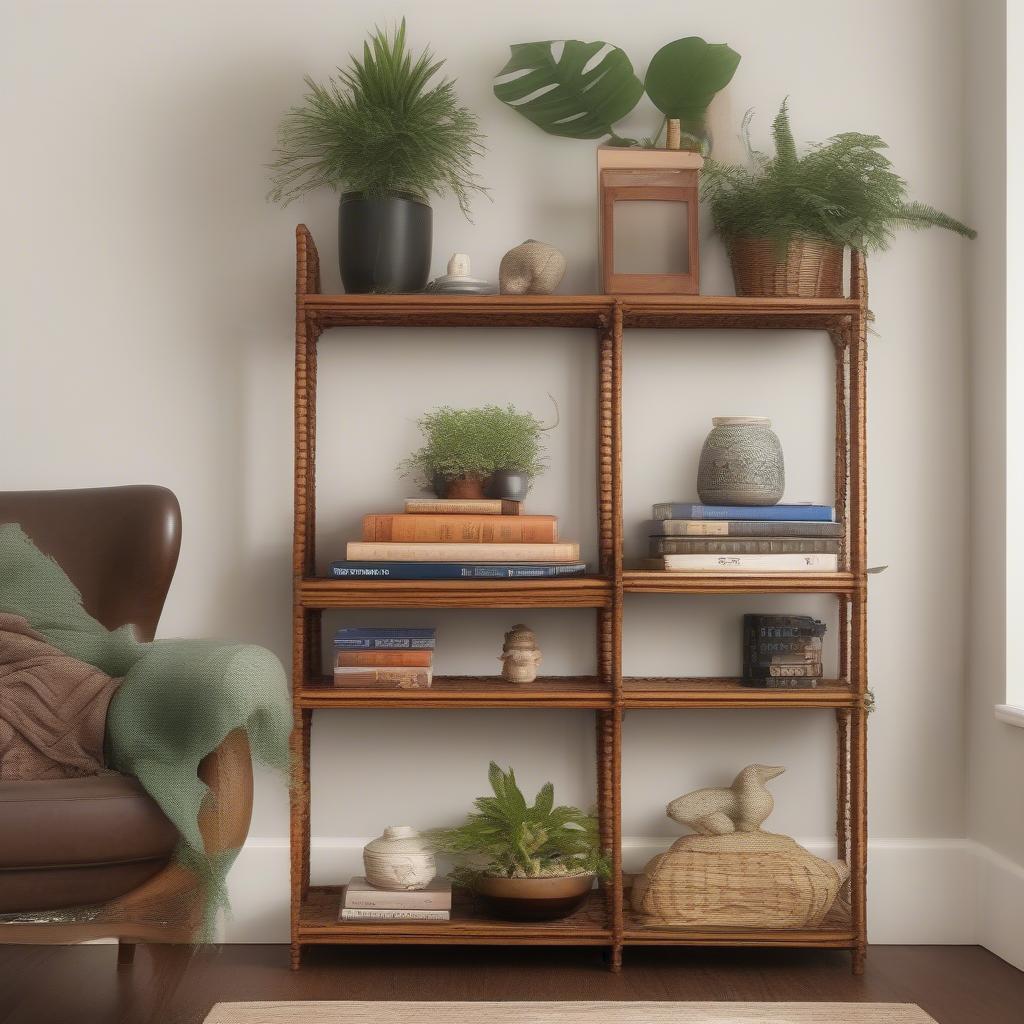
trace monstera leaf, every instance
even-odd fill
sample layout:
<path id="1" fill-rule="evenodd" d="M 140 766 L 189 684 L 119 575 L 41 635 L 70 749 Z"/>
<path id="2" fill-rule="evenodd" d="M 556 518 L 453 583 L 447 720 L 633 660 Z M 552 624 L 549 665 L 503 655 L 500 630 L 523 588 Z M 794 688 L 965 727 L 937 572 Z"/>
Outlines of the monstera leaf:
<path id="1" fill-rule="evenodd" d="M 740 61 L 740 55 L 725 44 L 710 44 L 700 37 L 686 37 L 674 41 L 661 48 L 652 59 L 646 75 L 645 88 L 652 102 L 666 117 L 677 118 L 686 125 L 701 122 L 714 95 L 730 82 Z"/>
<path id="2" fill-rule="evenodd" d="M 634 73 L 630 60 L 622 50 L 600 41 L 558 40 L 511 45 L 511 58 L 495 78 L 494 93 L 498 98 L 550 134 L 577 139 L 592 139 L 615 134 L 612 125 L 633 109 L 643 92 L 643 85 Z M 593 66 L 588 66 L 596 54 L 608 49 Z M 556 61 L 554 46 L 562 42 L 562 52 Z M 526 73 L 510 78 L 506 77 L 520 72 Z"/>

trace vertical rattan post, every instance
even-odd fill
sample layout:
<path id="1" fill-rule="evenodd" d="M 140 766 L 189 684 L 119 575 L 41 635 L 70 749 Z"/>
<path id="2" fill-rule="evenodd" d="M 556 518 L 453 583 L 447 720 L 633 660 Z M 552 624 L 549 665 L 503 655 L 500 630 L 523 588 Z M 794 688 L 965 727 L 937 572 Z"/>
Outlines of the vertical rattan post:
<path id="1" fill-rule="evenodd" d="M 621 801 L 623 695 L 622 662 L 623 591 L 622 411 L 623 369 L 623 313 L 622 302 L 615 300 L 612 319 L 611 414 L 611 486 L 613 546 L 612 606 L 611 611 L 612 643 L 612 681 L 613 703 L 610 744 L 612 796 L 613 848 L 612 930 L 613 940 L 610 968 L 614 971 L 621 970 L 624 941 L 623 874 L 622 864 Z"/>
<path id="2" fill-rule="evenodd" d="M 863 254 L 855 251 L 851 258 L 851 296 L 860 302 L 852 324 L 850 351 L 850 568 L 854 575 L 855 591 L 851 604 L 851 681 L 857 702 L 852 710 L 850 725 L 850 845 L 852 922 L 855 939 L 852 968 L 858 974 L 863 972 L 866 952 L 867 798 L 866 773 L 867 738 L 866 730 L 867 662 L 866 628 L 867 624 L 866 422 L 867 296 L 866 268 Z"/>

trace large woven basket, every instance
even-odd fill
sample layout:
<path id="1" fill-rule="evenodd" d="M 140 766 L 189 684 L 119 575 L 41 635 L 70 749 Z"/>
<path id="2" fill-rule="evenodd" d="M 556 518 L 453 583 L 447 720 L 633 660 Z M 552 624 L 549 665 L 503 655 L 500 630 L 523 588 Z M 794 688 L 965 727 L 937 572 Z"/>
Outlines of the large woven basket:
<path id="1" fill-rule="evenodd" d="M 843 247 L 822 239 L 799 236 L 790 241 L 784 256 L 781 256 L 775 243 L 769 239 L 737 238 L 732 240 L 729 249 L 737 295 L 769 297 L 840 297 L 843 293 Z"/>
<path id="2" fill-rule="evenodd" d="M 688 835 L 679 840 L 665 853 L 653 858 L 634 882 L 631 899 L 634 910 L 643 916 L 643 925 L 651 927 L 695 926 L 804 928 L 817 926 L 826 917 L 849 873 L 844 861 L 828 862 L 809 853 L 789 837 L 762 832 L 710 836 Z"/>

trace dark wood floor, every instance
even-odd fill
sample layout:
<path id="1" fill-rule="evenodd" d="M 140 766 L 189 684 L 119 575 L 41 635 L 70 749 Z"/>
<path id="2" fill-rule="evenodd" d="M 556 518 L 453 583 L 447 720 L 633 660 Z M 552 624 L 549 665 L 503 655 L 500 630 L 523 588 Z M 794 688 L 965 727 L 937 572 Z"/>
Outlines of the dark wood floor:
<path id="1" fill-rule="evenodd" d="M 713 1000 L 917 1002 L 941 1024 L 1020 1024 L 1024 1019 L 1024 975 L 981 947 L 872 947 L 865 977 L 852 977 L 847 954 L 826 951 L 772 950 L 627 950 L 626 968 L 617 976 L 604 971 L 598 952 L 583 950 L 416 948 L 312 949 L 300 973 L 289 972 L 287 948 L 279 946 L 174 947 L 140 947 L 134 966 L 117 970 L 113 945 L 68 947 L 0 946 L 0 1024 L 199 1024 L 215 1001 L 268 999 L 463 1000 Z"/>

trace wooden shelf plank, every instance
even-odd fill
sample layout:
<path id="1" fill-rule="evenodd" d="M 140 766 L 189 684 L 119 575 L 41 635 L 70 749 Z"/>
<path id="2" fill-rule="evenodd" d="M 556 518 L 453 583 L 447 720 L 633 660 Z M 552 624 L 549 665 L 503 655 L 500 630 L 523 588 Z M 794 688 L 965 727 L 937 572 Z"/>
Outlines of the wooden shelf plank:
<path id="1" fill-rule="evenodd" d="M 832 708 L 853 707 L 859 699 L 847 681 L 823 678 L 814 689 L 765 689 L 743 686 L 738 678 L 634 677 L 624 677 L 623 682 L 623 705 L 627 708 Z"/>
<path id="2" fill-rule="evenodd" d="M 851 572 L 820 573 L 707 573 L 628 569 L 623 572 L 623 590 L 630 593 L 694 594 L 815 594 L 853 594 L 859 590 L 857 577 Z"/>
<path id="3" fill-rule="evenodd" d="M 604 894 L 596 890 L 571 917 L 555 921 L 525 922 L 504 921 L 486 916 L 475 907 L 471 896 L 457 889 L 454 901 L 451 921 L 398 922 L 338 922 L 342 886 L 312 887 L 300 905 L 298 928 L 300 942 L 307 944 L 404 944 L 589 945 L 607 945 L 611 939 Z"/>
<path id="4" fill-rule="evenodd" d="M 334 687 L 330 677 L 326 676 L 307 682 L 295 699 L 301 708 L 396 708 L 520 708 L 524 707 L 557 708 L 608 709 L 613 705 L 612 694 L 593 676 L 539 677 L 531 683 L 514 684 L 505 682 L 500 676 L 435 676 L 431 687 L 427 689 L 411 689 Z"/>
<path id="5" fill-rule="evenodd" d="M 700 295 L 694 296 L 622 295 L 467 296 L 419 294 L 386 295 L 304 295 L 302 308 L 322 327 L 553 327 L 598 328 L 609 321 L 616 302 L 621 303 L 624 328 L 705 329 L 834 329 L 848 321 L 860 308 L 857 300 L 842 298 L 808 299 Z"/>
<path id="6" fill-rule="evenodd" d="M 297 585 L 296 600 L 306 608 L 360 607 L 483 607 L 494 608 L 553 607 L 608 607 L 611 602 L 611 582 L 598 575 L 539 580 L 477 580 L 411 581 L 319 578 L 305 578 Z"/>

